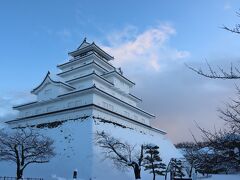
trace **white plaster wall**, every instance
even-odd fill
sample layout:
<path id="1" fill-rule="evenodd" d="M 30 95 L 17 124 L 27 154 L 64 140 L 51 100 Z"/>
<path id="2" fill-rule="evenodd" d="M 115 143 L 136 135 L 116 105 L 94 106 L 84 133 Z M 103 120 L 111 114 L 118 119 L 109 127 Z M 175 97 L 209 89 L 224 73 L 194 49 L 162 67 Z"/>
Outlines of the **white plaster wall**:
<path id="1" fill-rule="evenodd" d="M 105 63 L 109 63 L 107 62 L 102 62 L 99 57 L 94 54 L 93 54 L 89 55 L 90 56 L 79 58 L 81 57 L 76 57 L 70 61 L 72 61 L 73 62 L 68 65 L 63 66 L 65 67 L 61 67 L 62 71 L 63 73 L 63 71 L 67 71 L 72 69 L 83 65 L 93 61 L 93 60 L 106 69 L 110 71 L 111 70 L 113 70 L 113 68 Z M 93 52 L 89 52 L 89 54 L 91 53 Z"/>
<path id="2" fill-rule="evenodd" d="M 76 72 L 67 74 L 61 77 L 65 80 L 64 81 L 68 82 L 67 81 L 69 80 L 85 76 L 89 74 L 93 73 L 93 69 L 91 68 L 87 68 L 89 69 L 80 70 Z M 69 82 L 70 84 L 72 83 L 70 82 Z"/>
<path id="3" fill-rule="evenodd" d="M 30 107 L 22 108 L 19 112 L 19 117 L 21 118 L 34 115 L 50 112 L 60 110 L 74 107 L 93 103 L 93 94 L 84 94 L 80 95 L 73 95 L 66 97 L 67 96 L 60 98 L 44 102 L 40 103 L 42 104 L 31 105 Z"/>
<path id="4" fill-rule="evenodd" d="M 37 94 L 37 99 L 38 101 L 42 101 L 56 98 L 58 95 L 63 94 L 67 92 L 68 92 L 68 90 L 64 88 L 59 86 L 60 85 L 56 85 L 49 83 L 45 85 Z"/>
<path id="5" fill-rule="evenodd" d="M 40 116 L 32 118 L 28 118 L 20 120 L 18 120 L 9 124 L 14 127 L 17 127 L 22 126 L 29 125 L 29 126 L 43 123 L 47 123 L 57 121 L 62 121 L 70 119 L 77 119 L 80 117 L 87 116 L 91 116 L 93 111 L 90 107 L 85 107 L 87 108 L 76 109 L 62 112 L 58 113 L 51 114 L 49 115 Z"/>
<path id="6" fill-rule="evenodd" d="M 103 97 L 97 94 L 94 94 L 94 98 L 93 103 L 105 108 L 117 113 L 135 120 L 148 125 L 150 124 L 150 118 L 148 116 L 144 115 L 136 110 L 134 110 L 131 108 L 127 108 L 126 106 L 120 105 L 115 101 L 113 101 L 105 97 Z M 110 107 L 113 106 L 113 109 Z"/>
<path id="7" fill-rule="evenodd" d="M 113 79 L 115 87 L 116 87 L 127 93 L 130 93 L 130 86 L 125 82 L 119 78 L 115 77 L 113 78 L 115 79 Z"/>
<path id="8" fill-rule="evenodd" d="M 104 71 L 104 70 L 101 69 L 94 65 L 89 65 L 91 66 L 88 66 L 81 68 L 78 69 L 65 74 L 62 74 L 61 76 L 64 80 L 65 81 L 66 81 L 80 77 L 85 76 L 94 72 L 99 75 L 102 75 Z"/>
<path id="9" fill-rule="evenodd" d="M 112 111 L 135 120 L 146 124 L 150 124 L 150 118 L 147 116 L 145 116 L 137 111 L 130 108 L 128 108 L 122 105 L 119 105 L 117 101 L 113 101 L 111 100 L 106 97 L 105 98 L 97 94 L 85 94 L 85 93 L 80 95 L 74 94 L 70 96 L 66 96 L 58 99 L 57 101 L 55 100 L 46 101 L 39 104 L 28 106 L 30 107 L 23 108 L 20 110 L 19 117 L 22 118 L 26 117 L 54 111 L 80 106 L 94 103 L 95 104 Z"/>
<path id="10" fill-rule="evenodd" d="M 70 61 L 72 61 L 72 63 L 70 63 L 62 67 L 61 66 L 62 72 L 70 70 L 77 67 L 81 66 L 85 64 L 87 64 L 92 61 L 93 56 L 90 56 L 81 58 L 76 57 Z"/>
<path id="11" fill-rule="evenodd" d="M 116 97 L 121 100 L 130 104 L 131 104 L 131 105 L 136 107 L 137 105 L 136 101 L 134 101 L 122 93 L 123 94 L 120 94 L 121 90 L 120 92 L 115 89 L 114 90 L 112 86 L 108 86 L 104 84 L 103 83 L 96 80 L 94 80 L 94 82 L 96 86 L 97 87 L 102 90 L 110 94 L 115 97 Z"/>
<path id="12" fill-rule="evenodd" d="M 112 72 L 115 68 L 112 66 L 111 62 L 107 62 L 106 60 L 104 61 L 100 60 L 99 57 L 98 57 L 95 55 L 93 55 L 93 58 L 96 63 L 103 67 L 110 72 L 111 70 Z"/>
<path id="13" fill-rule="evenodd" d="M 76 88 L 76 90 L 79 90 L 88 88 L 93 86 L 94 82 L 92 78 L 88 77 L 89 78 L 78 79 L 80 80 L 74 81 L 71 83 L 69 84 L 72 86 Z"/>
<path id="14" fill-rule="evenodd" d="M 133 129 L 138 131 L 139 132 L 147 133 L 149 134 L 153 134 L 154 132 L 153 130 L 149 129 L 144 126 L 132 121 L 122 117 L 120 117 L 109 112 L 107 112 L 103 110 L 96 108 L 93 111 L 93 116 L 96 117 L 102 118 L 106 120 L 114 122 L 122 125 Z"/>
<path id="15" fill-rule="evenodd" d="M 120 78 L 117 77 L 113 74 L 104 76 L 106 79 L 113 83 L 115 87 L 124 92 L 128 94 L 129 92 L 130 94 L 130 89 L 131 89 L 130 85 L 125 82 L 125 81 Z"/>

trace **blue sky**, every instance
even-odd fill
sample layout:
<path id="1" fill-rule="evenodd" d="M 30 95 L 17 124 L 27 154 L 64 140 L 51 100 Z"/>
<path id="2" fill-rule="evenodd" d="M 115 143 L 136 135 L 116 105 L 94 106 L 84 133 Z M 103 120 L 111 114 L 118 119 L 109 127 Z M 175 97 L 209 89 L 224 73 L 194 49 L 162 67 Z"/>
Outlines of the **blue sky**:
<path id="1" fill-rule="evenodd" d="M 199 77 L 185 67 L 184 63 L 200 66 L 204 66 L 204 58 L 214 65 L 227 65 L 231 62 L 238 63 L 239 53 L 240 37 L 221 29 L 221 25 L 233 26 L 240 21 L 235 13 L 240 7 L 240 2 L 236 0 L 204 0 L 200 1 L 184 0 L 152 0 L 146 1 L 128 0 L 116 1 L 104 0 L 100 1 L 94 0 L 90 1 L 80 0 L 76 1 L 72 0 L 33 1 L 27 0 L 9 0 L 0 2 L 0 79 L 1 83 L 0 92 L 0 118 L 5 119 L 11 117 L 12 112 L 10 107 L 14 104 L 30 100 L 29 91 L 40 83 L 48 70 L 56 72 L 56 65 L 68 59 L 67 52 L 75 49 L 86 36 L 89 41 L 94 41 L 105 49 L 116 58 L 115 62 L 117 66 L 122 66 L 126 74 L 137 83 L 135 93 L 143 98 L 146 102 L 142 106 L 157 115 L 160 122 L 158 126 L 169 130 L 169 135 L 175 142 L 184 139 L 189 139 L 188 129 L 194 129 L 193 120 L 199 121 L 202 126 L 211 128 L 215 124 L 219 124 L 219 128 L 223 124 L 217 117 L 216 108 L 229 97 L 234 95 L 234 82 L 213 81 Z M 187 132 L 179 137 L 182 131 Z M 175 128 L 174 124 L 178 124 L 179 128 Z M 183 123 L 188 125 L 179 126 Z M 210 119 L 212 123 L 208 124 Z"/>

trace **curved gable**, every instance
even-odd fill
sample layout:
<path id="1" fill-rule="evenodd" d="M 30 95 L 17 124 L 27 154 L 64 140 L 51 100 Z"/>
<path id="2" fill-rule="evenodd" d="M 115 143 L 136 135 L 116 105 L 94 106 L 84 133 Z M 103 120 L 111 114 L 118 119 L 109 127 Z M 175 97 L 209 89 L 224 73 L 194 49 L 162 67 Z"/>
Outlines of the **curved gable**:
<path id="1" fill-rule="evenodd" d="M 56 81 L 52 80 L 50 76 L 50 72 L 48 72 L 41 84 L 32 90 L 31 93 L 37 95 L 39 101 L 44 100 L 56 98 L 57 96 L 61 94 L 66 93 L 75 89 L 75 88 L 67 84 L 60 81 Z"/>

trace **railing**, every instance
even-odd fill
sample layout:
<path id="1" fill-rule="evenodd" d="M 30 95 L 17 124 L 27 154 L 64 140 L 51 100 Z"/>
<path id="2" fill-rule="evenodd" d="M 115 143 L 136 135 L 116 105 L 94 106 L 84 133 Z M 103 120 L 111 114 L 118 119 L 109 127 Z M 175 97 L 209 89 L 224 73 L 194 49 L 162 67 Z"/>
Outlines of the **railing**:
<path id="1" fill-rule="evenodd" d="M 18 180 L 16 179 L 18 178 L 14 177 L 0 176 L 0 180 Z M 43 178 L 21 178 L 21 180 L 43 180 Z"/>

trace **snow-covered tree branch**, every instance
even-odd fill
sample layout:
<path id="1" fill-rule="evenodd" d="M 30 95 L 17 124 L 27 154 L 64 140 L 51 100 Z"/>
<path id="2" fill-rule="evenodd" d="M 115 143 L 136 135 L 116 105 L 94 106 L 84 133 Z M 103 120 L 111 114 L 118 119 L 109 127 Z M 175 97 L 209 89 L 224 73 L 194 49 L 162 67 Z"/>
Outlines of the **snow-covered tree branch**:
<path id="1" fill-rule="evenodd" d="M 5 132 L 2 130 L 0 130 L 0 161 L 11 161 L 15 163 L 16 163 L 17 169 L 17 179 L 21 179 L 22 178 L 24 169 L 30 164 L 35 163 L 44 163 L 49 162 L 49 160 L 55 155 L 54 151 L 53 142 L 54 141 L 49 138 L 42 135 L 30 128 L 19 128 L 15 129 L 10 131 L 12 132 Z"/>
<path id="2" fill-rule="evenodd" d="M 136 151 L 136 146 L 133 146 L 127 143 L 121 141 L 102 131 L 103 132 L 96 132 L 95 140 L 97 145 L 103 149 L 104 154 L 106 159 L 111 159 L 115 165 L 119 168 L 124 169 L 129 167 L 133 169 L 135 177 L 135 179 L 141 179 L 141 168 L 143 161 L 143 154 L 144 149 L 143 144 L 140 148 L 139 152 Z"/>

